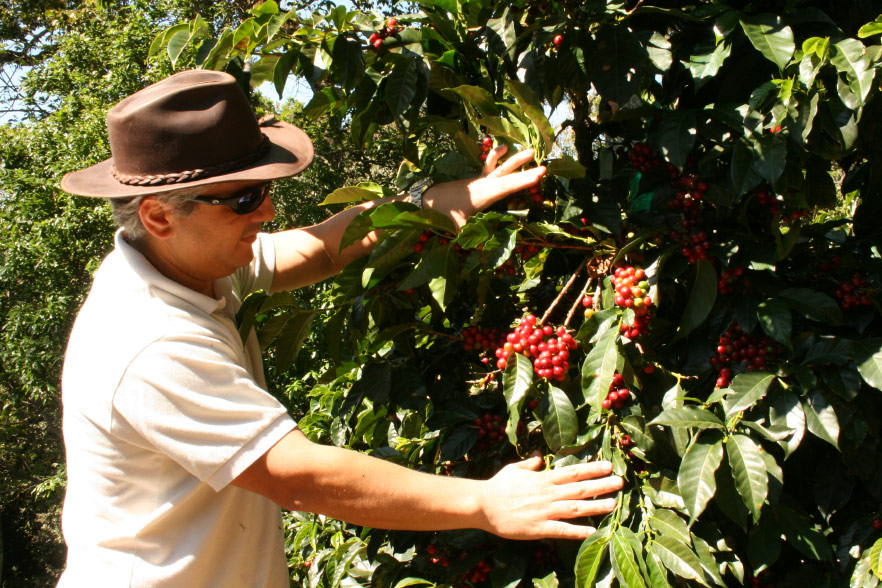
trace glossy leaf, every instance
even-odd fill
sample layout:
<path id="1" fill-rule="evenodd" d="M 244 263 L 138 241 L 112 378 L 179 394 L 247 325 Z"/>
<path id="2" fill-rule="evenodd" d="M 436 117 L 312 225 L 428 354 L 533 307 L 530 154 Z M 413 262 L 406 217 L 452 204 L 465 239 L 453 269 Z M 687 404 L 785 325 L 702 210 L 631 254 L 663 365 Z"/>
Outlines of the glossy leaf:
<path id="1" fill-rule="evenodd" d="M 840 429 L 839 420 L 833 407 L 821 391 L 816 389 L 809 392 L 803 400 L 803 407 L 806 418 L 806 426 L 811 433 L 838 448 Z"/>
<path id="2" fill-rule="evenodd" d="M 612 328 L 603 333 L 595 345 L 588 353 L 581 368 L 582 388 L 585 395 L 585 401 L 597 410 L 601 409 L 600 405 L 606 395 L 616 369 L 619 356 L 617 337 L 617 328 Z"/>
<path id="3" fill-rule="evenodd" d="M 870 551 L 869 558 L 869 563 L 871 571 L 882 581 L 882 538 L 880 538 L 875 541 Z"/>
<path id="4" fill-rule="evenodd" d="M 697 125 L 695 112 L 689 110 L 683 110 L 668 114 L 661 119 L 655 132 L 650 138 L 653 145 L 667 161 L 678 167 L 685 165 L 688 156 L 695 144 L 696 139 Z"/>
<path id="5" fill-rule="evenodd" d="M 693 580 L 702 585 L 707 586 L 702 570 L 701 563 L 697 555 L 684 543 L 674 538 L 663 535 L 658 535 L 647 548 L 660 557 L 666 568 L 676 575 L 688 580 Z"/>
<path id="6" fill-rule="evenodd" d="M 833 298 L 826 294 L 817 290 L 806 288 L 787 288 L 778 292 L 778 298 L 785 300 L 794 309 L 813 320 L 827 323 L 834 326 L 842 325 L 844 320 L 841 310 Z"/>
<path id="7" fill-rule="evenodd" d="M 687 335 L 704 322 L 713 307 L 717 294 L 717 275 L 712 263 L 707 259 L 697 261 L 695 265 L 695 270 L 688 301 L 685 306 L 685 310 L 673 340 L 677 340 Z"/>
<path id="8" fill-rule="evenodd" d="M 584 541 L 580 546 L 575 565 L 576 586 L 593 586 L 599 570 L 606 560 L 607 549 L 610 539 L 610 527 L 602 527 Z"/>
<path id="9" fill-rule="evenodd" d="M 701 429 L 725 429 L 724 423 L 711 412 L 703 409 L 688 407 L 666 409 L 654 419 L 647 424 L 652 425 L 664 425 L 674 427 L 689 427 Z"/>
<path id="10" fill-rule="evenodd" d="M 509 419 L 517 423 L 521 406 L 532 384 L 533 376 L 533 365 L 530 359 L 518 353 L 513 353 L 509 355 L 503 375 L 503 392 L 509 412 Z M 508 438 L 513 445 L 517 442 L 517 434 L 516 429 L 509 427 L 507 432 Z"/>
<path id="11" fill-rule="evenodd" d="M 868 339 L 855 342 L 855 346 L 859 353 L 855 360 L 858 362 L 858 371 L 865 382 L 878 390 L 882 390 L 882 340 L 878 339 L 871 340 Z"/>
<path id="12" fill-rule="evenodd" d="M 611 561 L 614 574 L 623 587 L 630 588 L 646 588 L 634 551 L 629 541 L 618 531 L 613 534 L 610 542 L 611 554 Z"/>
<path id="13" fill-rule="evenodd" d="M 748 436 L 740 434 L 730 436 L 726 445 L 726 453 L 736 487 L 744 503 L 752 515 L 755 522 L 759 520 L 762 507 L 768 493 L 768 477 L 759 446 Z"/>
<path id="14" fill-rule="evenodd" d="M 792 329 L 792 320 L 790 307 L 783 301 L 772 298 L 761 303 L 757 309 L 757 315 L 759 323 L 767 335 L 773 340 L 791 349 L 792 349 L 791 335 Z"/>
<path id="15" fill-rule="evenodd" d="M 727 399 L 727 406 L 726 417 L 730 418 L 739 412 L 750 408 L 760 399 L 766 396 L 769 387 L 776 379 L 775 375 L 764 372 L 746 372 L 736 375 L 730 386 L 734 393 Z"/>
<path id="16" fill-rule="evenodd" d="M 870 91 L 875 75 L 875 69 L 870 67 L 868 62 L 865 45 L 854 39 L 844 39 L 833 46 L 833 50 L 830 60 L 836 67 L 839 72 L 845 74 L 853 101 L 845 98 L 846 105 L 853 109 L 863 106 Z"/>
<path id="17" fill-rule="evenodd" d="M 783 24 L 780 18 L 776 15 L 765 13 L 750 17 L 744 17 L 741 21 L 741 26 L 751 43 L 764 57 L 777 65 L 780 70 L 784 70 L 795 52 L 794 36 L 791 28 Z"/>
<path id="18" fill-rule="evenodd" d="M 668 509 L 660 508 L 655 510 L 649 520 L 649 526 L 655 531 L 660 534 L 672 537 L 687 544 L 691 544 L 691 534 L 685 521 L 675 512 Z"/>
<path id="19" fill-rule="evenodd" d="M 715 473 L 723 459 L 723 449 L 722 436 L 718 434 L 706 434 L 698 436 L 683 456 L 678 473 L 677 481 L 680 492 L 690 516 L 690 525 L 699 517 L 716 491 L 716 484 Z"/>
<path id="20" fill-rule="evenodd" d="M 554 386 L 550 386 L 540 406 L 543 413 L 542 424 L 542 430 L 543 436 L 551 451 L 556 452 L 562 447 L 573 443 L 578 433 L 578 423 L 575 409 L 564 391 Z"/>

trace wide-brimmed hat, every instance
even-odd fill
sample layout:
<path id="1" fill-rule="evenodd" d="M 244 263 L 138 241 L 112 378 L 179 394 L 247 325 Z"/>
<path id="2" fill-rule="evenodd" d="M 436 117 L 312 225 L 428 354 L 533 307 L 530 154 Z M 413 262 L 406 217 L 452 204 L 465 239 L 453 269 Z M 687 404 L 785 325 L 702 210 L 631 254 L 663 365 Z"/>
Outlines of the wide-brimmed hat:
<path id="1" fill-rule="evenodd" d="M 222 183 L 266 181 L 297 175 L 312 162 L 314 152 L 311 140 L 301 129 L 280 121 L 258 122 L 243 91 L 233 76 L 222 72 L 206 70 L 188 70 L 174 75 L 136 92 L 113 107 L 107 115 L 107 125 L 112 157 L 96 165 L 64 175 L 61 185 L 66 192 L 89 197 L 121 198 L 170 192 L 183 188 Z"/>

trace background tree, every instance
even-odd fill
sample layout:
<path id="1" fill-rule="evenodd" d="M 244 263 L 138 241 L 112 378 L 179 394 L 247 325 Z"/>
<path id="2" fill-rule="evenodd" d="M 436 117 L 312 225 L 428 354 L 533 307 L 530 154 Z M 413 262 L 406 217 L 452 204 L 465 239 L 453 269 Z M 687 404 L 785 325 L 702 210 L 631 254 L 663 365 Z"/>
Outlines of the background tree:
<path id="1" fill-rule="evenodd" d="M 20 587 L 54 585 L 65 559 L 59 517 L 65 478 L 58 385 L 67 335 L 99 262 L 112 247 L 113 224 L 106 202 L 68 196 L 57 188 L 63 174 L 98 162 L 109 156 L 104 118 L 108 109 L 125 96 L 172 72 L 167 61 L 146 58 L 155 33 L 173 22 L 201 15 L 206 25 L 215 29 L 240 21 L 251 2 L 213 3 L 171 0 L 166 2 L 15 3 L 0 9 L 4 29 L 3 77 L 9 84 L 0 110 L 16 112 L 0 128 L 0 223 L 4 242 L 0 252 L 0 488 L 0 585 Z M 320 155 L 308 174 L 277 189 L 285 193 L 278 220 L 278 225 L 312 223 L 328 214 L 317 206 L 326 191 L 352 181 L 344 168 L 338 139 L 346 122 L 341 120 L 318 123 L 304 119 L 301 106 L 291 102 L 277 115 L 305 127 L 317 140 Z M 372 152 L 350 159 L 359 176 L 388 177 L 377 154 L 395 152 L 379 143 Z M 255 106 L 261 113 L 277 107 L 276 103 L 255 95 Z M 303 354 L 298 365 L 304 375 L 312 371 L 309 354 Z M 290 395 L 289 405 L 297 415 L 299 403 Z M 283 373 L 278 380 L 287 384 L 295 379 Z M 183 54 L 182 64 L 193 55 Z"/>
<path id="2" fill-rule="evenodd" d="M 704 2 L 538 2 L 425 0 L 414 13 L 392 16 L 343 8 L 303 16 L 266 1 L 239 25 L 209 35 L 193 20 L 159 34 L 152 50 L 175 59 L 182 47 L 196 47 L 202 67 L 249 71 L 242 83 L 273 81 L 280 90 L 294 77 L 306 78 L 316 92 L 305 113 L 347 118 L 353 145 L 370 145 L 381 128 L 396 129 L 403 152 L 396 188 L 428 174 L 438 180 L 475 175 L 488 144 L 531 146 L 551 172 L 542 187 L 477 216 L 458 235 L 443 218 L 402 203 L 379 206 L 352 223 L 348 239 L 378 228 L 385 234 L 373 254 L 346 269 L 319 305 L 286 307 L 289 325 L 275 352 L 295 353 L 303 336 L 298 323 L 321 314 L 332 363 L 309 392 L 310 411 L 300 424 L 312 437 L 436 473 L 482 477 L 538 448 L 552 467 L 604 456 L 629 481 L 618 508 L 584 544 L 507 542 L 479 533 L 392 533 L 354 527 L 295 512 L 291 516 L 291 561 L 296 580 L 311 585 L 339 585 L 345 576 L 370 577 L 371 585 L 709 585 L 876 586 L 882 577 L 881 462 L 878 452 L 882 355 L 880 351 L 877 148 L 866 137 L 876 137 L 882 22 L 872 4 Z M 559 155 L 547 112 L 570 105 L 575 156 Z M 285 299 L 258 295 L 246 305 L 241 320 L 263 322 Z M 329 203 L 375 198 L 389 187 L 363 186 L 334 191 Z M 263 341 L 273 341 L 280 320 L 275 318 Z"/>

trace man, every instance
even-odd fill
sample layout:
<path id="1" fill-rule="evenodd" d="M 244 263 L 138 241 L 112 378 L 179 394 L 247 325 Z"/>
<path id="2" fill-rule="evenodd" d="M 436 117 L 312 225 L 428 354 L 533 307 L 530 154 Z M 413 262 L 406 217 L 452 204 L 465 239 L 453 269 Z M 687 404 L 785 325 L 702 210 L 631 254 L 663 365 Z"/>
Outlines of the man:
<path id="1" fill-rule="evenodd" d="M 268 183 L 301 172 L 313 159 L 312 143 L 300 129 L 281 122 L 259 125 L 235 80 L 225 73 L 198 70 L 179 73 L 123 100 L 107 114 L 112 159 L 65 176 L 61 187 L 74 194 L 110 198 L 119 224 L 114 250 L 103 262 L 70 336 L 62 381 L 68 485 L 62 519 L 69 559 L 59 586 L 242 587 L 288 587 L 280 508 L 309 511 L 376 528 L 423 530 L 478 528 L 510 538 L 584 538 L 594 530 L 565 520 L 611 512 L 614 499 L 590 499 L 619 490 L 622 483 L 606 461 L 541 472 L 539 457 L 508 467 L 487 481 L 430 476 L 352 451 L 312 444 L 279 403 L 266 392 L 259 350 L 253 332 L 243 346 L 233 316 L 248 291 L 292 289 L 333 276 L 351 260 L 370 251 L 375 234 L 341 252 L 338 247 L 347 224 L 371 202 L 347 210 L 318 225 L 267 235 L 260 228 L 274 216 Z M 468 216 L 507 195 L 537 183 L 545 168 L 516 171 L 532 157 L 527 150 L 496 166 L 503 149 L 491 152 L 481 178 L 440 184 L 407 196 L 462 223 Z"/>

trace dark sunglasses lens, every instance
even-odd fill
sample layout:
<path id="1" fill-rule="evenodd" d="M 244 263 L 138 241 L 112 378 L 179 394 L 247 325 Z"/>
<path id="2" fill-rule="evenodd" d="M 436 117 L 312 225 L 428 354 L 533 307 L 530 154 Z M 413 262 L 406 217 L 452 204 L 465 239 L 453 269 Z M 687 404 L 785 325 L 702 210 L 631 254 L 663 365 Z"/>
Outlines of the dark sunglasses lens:
<path id="1" fill-rule="evenodd" d="M 269 192 L 270 186 L 268 183 L 252 190 L 238 198 L 236 207 L 233 209 L 239 214 L 247 214 L 252 212 L 260 206 Z"/>

